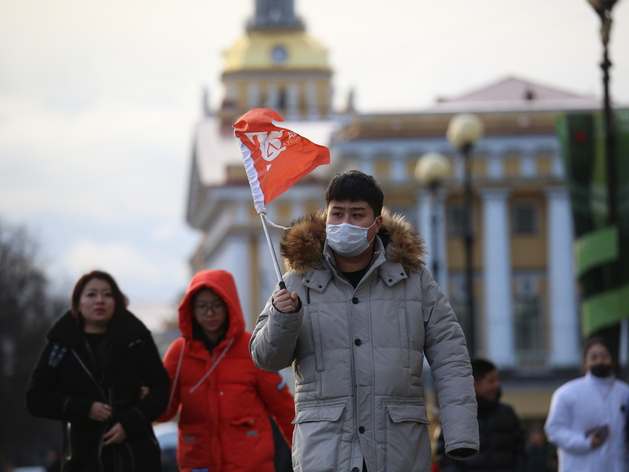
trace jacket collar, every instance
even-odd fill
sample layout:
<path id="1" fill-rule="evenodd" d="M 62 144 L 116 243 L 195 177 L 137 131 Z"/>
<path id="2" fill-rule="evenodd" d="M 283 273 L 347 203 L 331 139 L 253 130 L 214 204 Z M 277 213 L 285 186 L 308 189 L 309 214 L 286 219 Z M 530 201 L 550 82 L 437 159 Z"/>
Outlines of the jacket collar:
<path id="1" fill-rule="evenodd" d="M 585 377 L 588 381 L 598 385 L 613 385 L 616 379 L 615 375 L 612 373 L 610 376 L 606 377 L 598 377 L 594 375 L 589 371 L 587 371 Z"/>
<path id="2" fill-rule="evenodd" d="M 307 215 L 294 223 L 285 233 L 280 248 L 287 270 L 292 270 L 304 277 L 304 284 L 314 290 L 323 291 L 333 276 L 334 256 L 325 241 L 325 227 L 326 215 L 322 212 Z M 418 271 L 424 264 L 425 251 L 423 241 L 419 234 L 407 219 L 399 214 L 391 215 L 384 209 L 382 226 L 376 238 L 373 266 L 380 267 L 380 276 L 387 285 L 393 285 L 410 273 Z M 320 272 L 315 278 L 314 269 Z"/>
<path id="3" fill-rule="evenodd" d="M 55 323 L 49 331 L 46 337 L 51 341 L 56 342 L 71 347 L 77 347 L 81 342 L 83 337 L 81 331 L 77 325 L 70 311 L 68 311 L 58 320 Z"/>
<path id="4" fill-rule="evenodd" d="M 325 291 L 328 285 L 333 278 L 336 267 L 334 256 L 330 247 L 324 242 L 323 257 L 324 255 L 324 269 L 309 268 L 302 280 L 302 284 L 310 289 L 321 293 Z M 400 263 L 388 261 L 385 254 L 385 248 L 380 238 L 376 235 L 374 257 L 371 270 L 379 267 L 378 276 L 389 286 L 393 286 L 401 280 L 407 277 L 406 271 Z"/>
<path id="5" fill-rule="evenodd" d="M 75 347 L 83 343 L 83 332 L 77 325 L 70 311 L 69 311 L 59 319 L 48 332 L 47 337 L 50 341 L 57 342 L 71 347 Z M 114 315 L 121 318 L 117 324 L 117 332 L 114 338 L 116 344 L 128 344 L 146 336 L 150 333 L 141 321 L 128 311 L 124 311 Z"/>

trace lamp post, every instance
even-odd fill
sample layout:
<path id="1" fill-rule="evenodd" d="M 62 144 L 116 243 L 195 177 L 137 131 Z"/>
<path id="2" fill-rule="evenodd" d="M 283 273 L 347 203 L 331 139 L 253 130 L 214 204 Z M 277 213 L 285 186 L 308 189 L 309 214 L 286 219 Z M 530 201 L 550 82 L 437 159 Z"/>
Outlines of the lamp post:
<path id="1" fill-rule="evenodd" d="M 588 0 L 601 19 L 601 39 L 603 46 L 603 58 L 600 65 L 603 72 L 603 86 L 604 92 L 603 101 L 604 123 L 606 150 L 606 173 L 608 189 L 608 225 L 614 225 L 617 223 L 617 186 L 616 145 L 615 132 L 613 120 L 613 112 L 610 101 L 609 84 L 609 70 L 612 65 L 608 55 L 608 46 L 612 21 L 611 11 L 617 0 Z"/>
<path id="2" fill-rule="evenodd" d="M 465 280 L 466 286 L 468 328 L 469 332 L 468 347 L 471 357 L 476 354 L 476 327 L 473 285 L 473 269 L 472 252 L 473 246 L 472 213 L 471 166 L 471 152 L 473 145 L 484 135 L 484 125 L 480 118 L 472 114 L 461 114 L 455 116 L 450 120 L 446 134 L 448 141 L 463 155 L 465 167 L 464 176 L 463 207 L 464 231 L 463 238 L 465 254 Z"/>
<path id="3" fill-rule="evenodd" d="M 612 65 L 608 53 L 608 46 L 612 21 L 611 11 L 617 0 L 587 0 L 601 18 L 601 40 L 603 47 L 603 57 L 600 66 L 603 73 L 603 118 L 605 138 L 605 149 L 607 192 L 607 225 L 612 228 L 618 224 L 618 194 L 616 140 L 613 112 L 611 105 L 609 86 L 610 77 L 609 70 Z M 600 330 L 594 335 L 603 337 L 607 339 L 615 353 L 619 355 L 620 339 L 620 325 L 616 324 Z M 610 268 L 609 279 L 612 285 L 610 289 L 619 279 L 619 263 L 612 263 Z"/>
<path id="4" fill-rule="evenodd" d="M 437 153 L 427 153 L 419 158 L 414 171 L 414 175 L 421 185 L 429 188 L 431 193 L 431 237 L 432 267 L 432 274 L 437 283 L 439 280 L 439 251 L 438 232 L 439 214 L 437 202 L 438 192 L 442 182 L 450 173 L 450 164 L 447 158 L 441 154 Z"/>

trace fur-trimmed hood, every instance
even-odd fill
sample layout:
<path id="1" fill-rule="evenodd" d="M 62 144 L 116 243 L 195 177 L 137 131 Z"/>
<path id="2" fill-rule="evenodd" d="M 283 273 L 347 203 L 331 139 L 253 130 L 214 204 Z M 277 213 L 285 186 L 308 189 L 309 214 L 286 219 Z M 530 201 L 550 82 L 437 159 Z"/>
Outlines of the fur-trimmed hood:
<path id="1" fill-rule="evenodd" d="M 305 275 L 309 269 L 324 269 L 324 258 L 323 251 L 326 235 L 326 215 L 324 211 L 309 214 L 295 221 L 285 233 L 280 246 L 281 255 L 284 257 L 286 269 L 295 271 L 298 275 Z M 388 210 L 382 209 L 383 222 L 378 234 L 386 250 L 386 261 L 400 263 L 407 273 L 418 271 L 425 263 L 424 257 L 426 252 L 423 240 L 411 223 L 401 214 L 390 214 Z"/>

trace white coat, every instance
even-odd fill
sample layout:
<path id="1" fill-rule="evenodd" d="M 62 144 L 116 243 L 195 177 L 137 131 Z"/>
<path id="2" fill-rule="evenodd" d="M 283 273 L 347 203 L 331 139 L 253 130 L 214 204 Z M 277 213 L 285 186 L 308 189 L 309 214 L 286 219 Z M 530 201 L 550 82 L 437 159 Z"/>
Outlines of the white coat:
<path id="1" fill-rule="evenodd" d="M 586 376 L 570 381 L 555 391 L 553 395 L 549 414 L 545 427 L 548 439 L 558 447 L 559 463 L 559 472 L 626 472 L 629 468 L 625 428 L 629 403 L 629 385 L 613 377 L 599 378 L 588 372 Z M 591 447 L 591 438 L 586 436 L 586 431 L 606 424 L 610 426 L 609 438 L 596 450 Z"/>

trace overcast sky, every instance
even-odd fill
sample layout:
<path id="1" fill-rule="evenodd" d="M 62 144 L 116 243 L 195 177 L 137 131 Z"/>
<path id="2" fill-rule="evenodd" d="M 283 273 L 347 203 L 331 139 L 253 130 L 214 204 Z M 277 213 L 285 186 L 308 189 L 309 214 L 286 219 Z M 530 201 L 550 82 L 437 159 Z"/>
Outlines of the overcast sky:
<path id="1" fill-rule="evenodd" d="M 222 96 L 220 81 L 222 54 L 243 33 L 245 20 L 252 15 L 255 0 L 0 0 L 0 217 L 11 223 L 25 224 L 40 243 L 43 263 L 54 281 L 71 286 L 82 272 L 99 267 L 111 272 L 132 301 L 171 302 L 185 288 L 189 278 L 187 262 L 199 235 L 187 227 L 184 220 L 193 127 L 201 115 L 202 88 L 209 86 L 212 105 L 217 106 Z M 355 88 L 358 111 L 411 111 L 431 105 L 437 96 L 453 97 L 511 75 L 585 95 L 601 96 L 599 20 L 586 0 L 398 0 L 387 2 L 372 0 L 296 0 L 296 10 L 305 21 L 309 32 L 329 48 L 337 106 L 344 105 L 349 88 Z M 618 102 L 629 103 L 629 0 L 620 0 L 615 8 L 611 50 L 612 95 Z"/>

